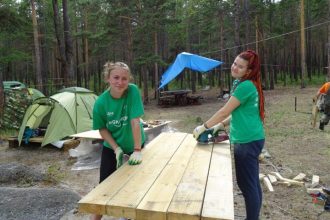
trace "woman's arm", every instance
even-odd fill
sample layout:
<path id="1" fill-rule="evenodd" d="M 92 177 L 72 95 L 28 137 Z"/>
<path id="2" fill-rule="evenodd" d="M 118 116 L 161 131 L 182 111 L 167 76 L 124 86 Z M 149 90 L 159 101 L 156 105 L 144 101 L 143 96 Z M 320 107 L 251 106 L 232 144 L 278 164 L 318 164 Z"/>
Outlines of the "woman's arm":
<path id="1" fill-rule="evenodd" d="M 140 118 L 133 118 L 131 121 L 131 125 L 133 134 L 134 144 L 134 152 L 135 150 L 140 151 L 141 149 L 141 133 L 140 122 Z"/>
<path id="2" fill-rule="evenodd" d="M 233 110 L 237 108 L 240 104 L 239 100 L 236 97 L 232 96 L 231 96 L 227 103 L 214 114 L 210 119 L 205 122 L 205 126 L 208 128 L 210 128 L 219 123 L 223 123 L 224 126 L 227 126 L 230 122 L 231 118 L 231 114 Z"/>
<path id="3" fill-rule="evenodd" d="M 117 147 L 119 147 L 115 140 L 113 138 L 111 134 L 106 128 L 101 128 L 103 129 L 99 129 L 99 132 L 101 136 L 106 142 L 110 144 L 113 150 L 115 151 Z"/>

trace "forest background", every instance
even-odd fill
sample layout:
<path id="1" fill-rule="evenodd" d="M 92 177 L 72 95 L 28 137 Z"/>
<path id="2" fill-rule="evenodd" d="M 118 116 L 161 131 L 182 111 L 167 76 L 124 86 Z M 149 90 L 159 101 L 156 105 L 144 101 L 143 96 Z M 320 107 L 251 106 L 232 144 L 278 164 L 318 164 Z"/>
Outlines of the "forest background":
<path id="1" fill-rule="evenodd" d="M 104 88 L 102 69 L 106 61 L 124 61 L 131 67 L 134 77 L 134 81 L 143 91 L 144 103 L 158 96 L 158 86 L 162 74 L 180 52 L 188 52 L 223 61 L 223 65 L 208 74 L 201 74 L 187 70 L 169 85 L 170 89 L 189 88 L 194 92 L 206 85 L 220 88 L 220 92 L 231 87 L 230 66 L 237 53 L 245 49 L 254 49 L 260 54 L 262 62 L 262 79 L 264 89 L 274 89 L 276 84 L 298 84 L 303 88 L 309 83 L 323 83 L 330 75 L 330 0 L 324 0 L 192 0 L 87 0 L 1 0 L 0 8 L 0 100 L 3 100 L 2 80 L 16 80 L 24 82 L 30 87 L 37 88 L 45 94 L 50 95 L 63 86 L 81 86 L 92 90 L 99 94 Z"/>

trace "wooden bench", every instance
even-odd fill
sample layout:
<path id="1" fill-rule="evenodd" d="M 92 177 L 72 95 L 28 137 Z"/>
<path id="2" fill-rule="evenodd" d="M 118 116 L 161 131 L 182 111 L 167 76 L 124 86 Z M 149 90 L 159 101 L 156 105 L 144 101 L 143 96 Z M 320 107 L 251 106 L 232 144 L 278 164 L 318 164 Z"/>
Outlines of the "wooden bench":
<path id="1" fill-rule="evenodd" d="M 84 212 L 106 215 L 117 217 L 124 217 L 139 220 L 180 220 L 201 219 L 205 220 L 220 219 L 234 219 L 233 191 L 232 174 L 232 164 L 229 143 L 225 142 L 219 144 L 199 145 L 191 134 L 181 133 L 162 133 L 147 145 L 143 151 L 143 161 L 140 165 L 132 166 L 125 164 L 105 180 L 79 201 L 79 211 Z"/>

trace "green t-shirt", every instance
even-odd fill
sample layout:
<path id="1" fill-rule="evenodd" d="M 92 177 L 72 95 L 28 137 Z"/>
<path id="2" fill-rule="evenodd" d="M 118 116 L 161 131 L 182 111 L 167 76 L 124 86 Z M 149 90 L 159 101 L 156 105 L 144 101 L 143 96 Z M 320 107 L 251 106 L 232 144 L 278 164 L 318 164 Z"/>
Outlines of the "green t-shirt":
<path id="1" fill-rule="evenodd" d="M 122 97 L 118 99 L 113 98 L 110 94 L 109 90 L 107 90 L 100 95 L 96 101 L 93 110 L 93 129 L 98 130 L 103 128 L 107 128 L 118 145 L 123 149 L 124 153 L 130 153 L 134 151 L 134 142 L 132 129 L 131 124 L 132 119 L 140 117 L 144 114 L 144 110 L 142 101 L 141 96 L 139 90 L 137 86 L 133 84 L 129 84 L 128 89 Z M 141 133 L 141 145 L 145 140 L 145 136 L 143 128 L 142 123 L 140 123 Z M 111 148 L 110 144 L 104 141 L 104 146 Z"/>
<path id="2" fill-rule="evenodd" d="M 230 138 L 232 143 L 247 143 L 252 141 L 264 139 L 265 135 L 262 121 L 260 117 L 259 110 L 259 99 L 258 92 L 253 82 L 249 80 L 245 80 L 237 85 L 235 90 L 233 91 L 232 96 L 236 97 L 240 101 L 240 105 L 232 112 L 231 116 L 230 129 Z"/>

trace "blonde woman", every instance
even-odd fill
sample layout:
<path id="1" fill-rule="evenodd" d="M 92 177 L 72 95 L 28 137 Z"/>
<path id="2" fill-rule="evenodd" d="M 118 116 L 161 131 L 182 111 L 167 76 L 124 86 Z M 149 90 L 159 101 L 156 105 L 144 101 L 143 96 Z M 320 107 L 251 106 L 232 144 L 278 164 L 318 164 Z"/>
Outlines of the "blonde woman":
<path id="1" fill-rule="evenodd" d="M 109 84 L 109 88 L 99 96 L 95 103 L 93 111 L 93 129 L 99 130 L 100 134 L 104 140 L 100 168 L 100 183 L 104 180 L 123 164 L 123 154 L 127 154 L 130 155 L 128 162 L 131 165 L 136 165 L 142 162 L 141 148 L 143 147 L 145 140 L 145 136 L 143 128 L 139 118 L 144 114 L 144 109 L 140 93 L 138 87 L 135 85 L 130 83 L 131 75 L 130 69 L 125 63 L 119 62 L 107 62 L 104 67 L 104 73 L 105 81 Z M 102 219 L 101 215 L 95 215 L 93 219 Z"/>

